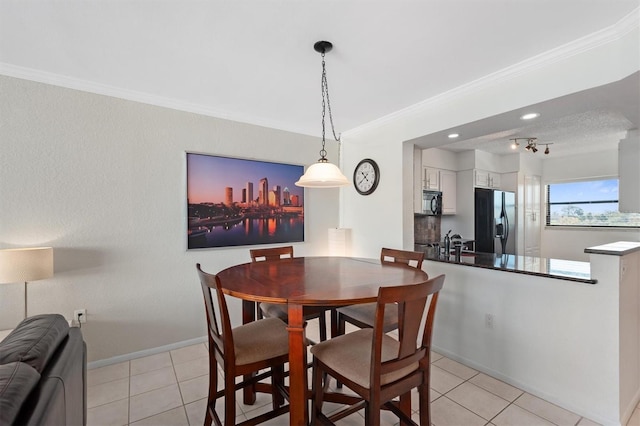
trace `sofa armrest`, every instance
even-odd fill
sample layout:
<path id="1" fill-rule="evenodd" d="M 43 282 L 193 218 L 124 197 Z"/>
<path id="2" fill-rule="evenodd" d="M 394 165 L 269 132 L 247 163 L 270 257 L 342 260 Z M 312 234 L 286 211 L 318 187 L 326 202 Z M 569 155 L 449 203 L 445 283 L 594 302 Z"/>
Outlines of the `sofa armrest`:
<path id="1" fill-rule="evenodd" d="M 41 374 L 45 369 L 50 359 L 56 351 L 58 347 L 67 336 L 69 331 L 69 325 L 62 315 L 56 314 L 46 314 L 25 318 L 0 344 L 0 364 L 5 364 L 13 362 L 23 362 L 28 364 Z"/>
<path id="2" fill-rule="evenodd" d="M 9 425 L 13 424 L 22 407 L 26 402 L 33 389 L 37 386 L 41 376 L 38 372 L 27 364 L 18 362 L 0 365 L 0 425 Z"/>

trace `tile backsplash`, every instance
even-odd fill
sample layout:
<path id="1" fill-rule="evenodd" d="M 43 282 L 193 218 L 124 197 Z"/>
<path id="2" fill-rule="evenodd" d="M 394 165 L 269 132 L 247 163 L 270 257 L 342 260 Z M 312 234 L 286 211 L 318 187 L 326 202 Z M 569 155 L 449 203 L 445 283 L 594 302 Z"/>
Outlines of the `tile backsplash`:
<path id="1" fill-rule="evenodd" d="M 419 244 L 440 242 L 441 238 L 441 216 L 429 216 L 416 214 L 414 218 L 414 242 Z"/>

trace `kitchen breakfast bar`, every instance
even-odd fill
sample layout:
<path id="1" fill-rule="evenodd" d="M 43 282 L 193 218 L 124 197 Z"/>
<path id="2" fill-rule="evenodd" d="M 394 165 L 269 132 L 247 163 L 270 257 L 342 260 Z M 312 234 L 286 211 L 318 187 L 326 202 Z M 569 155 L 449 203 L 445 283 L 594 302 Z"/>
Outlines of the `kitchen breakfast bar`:
<path id="1" fill-rule="evenodd" d="M 624 425 L 631 415 L 640 397 L 640 242 L 619 242 L 585 249 L 590 258 L 589 262 L 582 262 L 509 255 L 482 254 L 426 258 L 423 268 L 430 276 L 446 274 L 446 284 L 440 295 L 433 339 L 434 350 L 567 409 L 606 425 Z"/>

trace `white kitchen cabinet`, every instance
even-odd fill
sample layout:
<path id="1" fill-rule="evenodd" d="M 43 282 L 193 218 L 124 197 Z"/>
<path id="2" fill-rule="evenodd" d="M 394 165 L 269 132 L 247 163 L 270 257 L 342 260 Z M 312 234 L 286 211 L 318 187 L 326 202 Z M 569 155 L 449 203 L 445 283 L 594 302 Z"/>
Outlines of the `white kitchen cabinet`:
<path id="1" fill-rule="evenodd" d="M 535 176 L 525 175 L 524 180 L 524 207 L 525 211 L 524 218 L 524 251 L 525 256 L 540 256 L 541 234 L 543 223 L 542 224 L 541 187 L 541 176 Z"/>
<path id="2" fill-rule="evenodd" d="M 442 193 L 442 198 L 443 202 L 442 207 L 442 215 L 452 215 L 456 214 L 457 184 L 457 176 L 456 172 L 445 170 L 441 170 L 439 175 L 440 185 L 440 190 Z"/>
<path id="3" fill-rule="evenodd" d="M 498 173 L 483 170 L 479 170 L 475 169 L 474 186 L 477 187 L 495 189 L 500 189 L 501 181 L 501 175 Z"/>
<path id="4" fill-rule="evenodd" d="M 423 167 L 423 189 L 439 191 L 440 189 L 440 170 L 435 168 Z"/>
<path id="5" fill-rule="evenodd" d="M 442 191 L 443 205 L 442 213 L 446 215 L 456 214 L 456 194 L 457 190 L 456 183 L 456 172 L 429 167 L 423 167 L 423 190 Z"/>

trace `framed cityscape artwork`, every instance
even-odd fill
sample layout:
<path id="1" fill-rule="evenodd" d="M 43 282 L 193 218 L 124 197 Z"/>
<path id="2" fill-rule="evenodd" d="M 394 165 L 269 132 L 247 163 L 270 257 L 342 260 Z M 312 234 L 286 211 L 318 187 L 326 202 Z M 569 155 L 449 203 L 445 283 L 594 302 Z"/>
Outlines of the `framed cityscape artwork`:
<path id="1" fill-rule="evenodd" d="M 187 231 L 188 249 L 210 248 L 279 243 L 304 242 L 304 189 L 293 185 L 305 171 L 303 166 L 194 153 L 187 153 L 187 198 L 188 220 Z"/>

